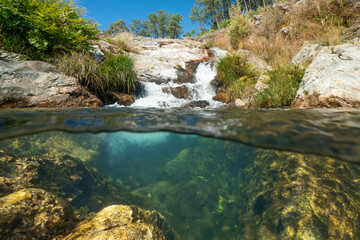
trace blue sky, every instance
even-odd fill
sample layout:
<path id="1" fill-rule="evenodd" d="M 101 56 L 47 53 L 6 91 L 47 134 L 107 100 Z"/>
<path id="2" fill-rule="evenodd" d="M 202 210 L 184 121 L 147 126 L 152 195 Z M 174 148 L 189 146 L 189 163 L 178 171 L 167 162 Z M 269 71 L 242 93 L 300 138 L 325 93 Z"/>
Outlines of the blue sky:
<path id="1" fill-rule="evenodd" d="M 156 12 L 161 9 L 175 14 L 178 13 L 184 17 L 180 24 L 183 26 L 183 32 L 189 31 L 198 25 L 192 24 L 189 18 L 191 8 L 194 3 L 194 0 L 131 0 L 92 0 L 76 0 L 77 5 L 82 6 L 86 8 L 86 16 L 91 18 L 100 24 L 100 29 L 107 29 L 112 22 L 122 19 L 129 25 L 132 19 L 138 18 L 142 20 L 146 20 L 149 13 Z"/>

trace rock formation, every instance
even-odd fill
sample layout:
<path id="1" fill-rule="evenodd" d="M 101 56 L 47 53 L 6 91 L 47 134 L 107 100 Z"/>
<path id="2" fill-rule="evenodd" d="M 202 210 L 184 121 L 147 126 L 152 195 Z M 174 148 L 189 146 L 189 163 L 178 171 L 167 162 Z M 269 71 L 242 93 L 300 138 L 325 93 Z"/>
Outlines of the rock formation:
<path id="1" fill-rule="evenodd" d="M 360 107 L 360 47 L 352 44 L 345 44 L 332 47 L 328 47 L 324 48 L 320 51 L 306 71 L 295 99 L 292 105 L 294 107 Z"/>
<path id="2" fill-rule="evenodd" d="M 2 197 L 0 200 L 0 238 L 3 239 L 24 240 L 31 239 L 51 239 L 57 235 L 63 234 L 67 232 L 76 224 L 77 220 L 75 216 L 71 211 L 69 207 L 65 205 L 62 201 L 58 199 L 53 195 L 41 189 L 29 188 L 31 189 L 24 189 Z"/>
<path id="3" fill-rule="evenodd" d="M 75 78 L 66 76 L 56 71 L 56 69 L 51 65 L 47 63 L 39 61 L 13 61 L 17 59 L 16 55 L 9 58 L 9 54 L 0 51 L 0 76 L 1 80 L 0 85 L 0 108 L 19 107 L 99 107 L 102 105 L 101 101 L 78 84 Z"/>
<path id="4" fill-rule="evenodd" d="M 193 62 L 201 62 L 209 58 L 207 51 L 203 48 L 201 43 L 193 40 L 167 39 L 155 39 L 138 36 L 128 33 L 121 33 L 114 37 L 114 39 L 120 39 L 126 42 L 126 43 L 134 52 L 128 54 L 135 59 L 135 70 L 140 81 L 144 81 L 165 82 L 171 80 L 184 82 L 183 78 L 188 78 L 188 76 L 184 76 L 180 73 L 187 69 L 189 73 L 194 72 L 194 67 L 188 67 L 187 63 L 195 64 Z"/>
<path id="5" fill-rule="evenodd" d="M 64 238 L 64 240 L 91 239 L 116 239 L 139 240 L 175 240 L 179 238 L 175 232 L 167 225 L 164 217 L 160 214 L 154 211 L 147 211 L 135 206 L 113 205 L 103 209 L 94 216 L 87 219 L 79 224 L 69 235 Z"/>

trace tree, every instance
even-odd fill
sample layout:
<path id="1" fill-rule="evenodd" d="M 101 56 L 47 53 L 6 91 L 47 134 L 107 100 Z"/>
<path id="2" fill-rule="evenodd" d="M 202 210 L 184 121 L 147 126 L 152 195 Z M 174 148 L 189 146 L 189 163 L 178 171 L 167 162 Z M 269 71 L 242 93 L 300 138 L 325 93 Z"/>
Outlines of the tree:
<path id="1" fill-rule="evenodd" d="M 180 36 L 182 32 L 182 28 L 179 22 L 182 20 L 182 16 L 178 14 L 170 14 L 163 10 L 158 10 L 158 13 L 150 13 L 147 20 L 142 21 L 139 19 L 134 19 L 130 25 L 129 24 L 130 31 L 132 33 L 140 36 L 157 38 L 161 37 L 162 38 L 169 37 L 176 38 Z M 116 33 L 118 32 L 129 31 L 129 30 L 126 26 L 126 24 L 123 20 L 119 20 L 111 24 L 109 30 L 105 30 L 104 32 Z"/>
<path id="2" fill-rule="evenodd" d="M 134 34 L 139 35 L 140 31 L 141 33 L 142 27 L 142 23 L 140 19 L 133 19 L 131 24 L 129 25 L 130 31 L 130 32 Z"/>
<path id="3" fill-rule="evenodd" d="M 110 25 L 110 31 L 113 35 L 114 34 L 122 32 L 128 32 L 129 30 L 124 20 L 121 19 L 111 24 Z"/>
<path id="4" fill-rule="evenodd" d="M 194 5 L 193 5 L 191 9 L 190 20 L 193 22 L 191 23 L 198 22 L 199 22 L 200 26 L 202 32 L 206 32 L 206 29 L 204 25 L 205 25 L 206 21 L 205 16 L 204 9 L 200 7 L 200 5 L 197 0 L 196 0 Z"/>
<path id="5" fill-rule="evenodd" d="M 192 29 L 191 32 L 189 31 L 186 32 L 184 36 L 185 37 L 191 37 L 196 36 L 196 30 L 194 29 Z"/>
<path id="6" fill-rule="evenodd" d="M 183 18 L 181 15 L 177 14 L 170 14 L 169 18 L 169 22 L 167 30 L 170 38 L 177 38 L 181 35 L 182 31 L 182 25 L 181 27 L 180 22 Z"/>
<path id="7" fill-rule="evenodd" d="M 151 36 L 150 29 L 150 22 L 149 20 L 145 20 L 144 22 L 143 20 L 141 27 L 141 31 L 139 33 L 140 36 L 149 37 Z"/>
<path id="8" fill-rule="evenodd" d="M 159 37 L 158 22 L 157 14 L 156 13 L 152 13 L 148 15 L 149 23 L 149 31 L 152 36 L 156 38 L 158 38 Z"/>
<path id="9" fill-rule="evenodd" d="M 165 38 L 167 34 L 167 27 L 169 20 L 169 14 L 167 12 L 163 10 L 159 10 L 157 14 L 157 23 L 159 32 L 159 36 L 163 38 Z"/>

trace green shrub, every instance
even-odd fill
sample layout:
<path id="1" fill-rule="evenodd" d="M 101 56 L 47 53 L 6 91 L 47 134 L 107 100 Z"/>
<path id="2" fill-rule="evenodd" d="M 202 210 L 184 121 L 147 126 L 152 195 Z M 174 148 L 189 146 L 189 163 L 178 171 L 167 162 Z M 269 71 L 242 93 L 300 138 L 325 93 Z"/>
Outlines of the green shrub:
<path id="1" fill-rule="evenodd" d="M 268 72 L 267 74 L 271 79 L 267 82 L 268 87 L 265 91 L 254 96 L 254 103 L 256 107 L 267 108 L 272 108 L 290 106 L 295 97 L 301 81 L 305 72 L 305 69 L 298 65 L 290 64 L 286 66 L 278 66 L 273 70 Z"/>
<path id="2" fill-rule="evenodd" d="M 231 99 L 238 99 L 236 98 L 244 99 L 248 99 L 251 95 L 253 92 L 254 87 L 256 83 L 256 79 L 245 76 L 240 78 L 229 86 L 228 85 L 227 92 L 228 94 Z"/>
<path id="3" fill-rule="evenodd" d="M 248 61 L 246 56 L 237 54 L 232 55 L 228 54 L 227 56 L 220 60 L 217 66 L 218 77 L 221 82 L 226 86 L 228 94 L 232 99 L 239 98 L 243 99 L 247 98 L 251 95 L 254 86 L 256 82 L 255 78 L 257 74 L 255 70 Z"/>
<path id="4" fill-rule="evenodd" d="M 134 61 L 130 58 L 124 55 L 116 56 L 109 55 L 103 63 L 97 64 L 93 57 L 89 53 L 81 52 L 74 52 L 74 53 L 62 55 L 56 58 L 55 63 L 58 69 L 66 74 L 77 78 L 79 83 L 87 88 L 101 98 L 105 97 L 108 92 L 117 92 L 130 93 L 135 91 L 136 86 L 135 73 L 133 69 L 134 65 Z"/>
<path id="5" fill-rule="evenodd" d="M 217 65 L 217 71 L 219 80 L 222 81 L 225 86 L 229 86 L 233 83 L 240 79 L 242 77 L 246 77 L 253 78 L 256 76 L 256 72 L 253 67 L 249 63 L 246 56 L 241 54 L 227 54 L 227 56 L 226 56 L 219 61 Z"/>
<path id="6" fill-rule="evenodd" d="M 234 49 L 238 49 L 238 45 L 239 41 L 247 37 L 250 31 L 250 26 L 248 21 L 243 15 L 239 15 L 232 18 L 230 24 L 229 23 L 228 33 L 231 39 L 230 43 Z"/>
<path id="7" fill-rule="evenodd" d="M 222 29 L 228 27 L 228 25 L 229 25 L 231 20 L 229 19 L 224 19 L 224 20 L 220 22 L 219 27 L 220 25 L 220 29 Z"/>
<path id="8" fill-rule="evenodd" d="M 0 28 L 1 32 L 0 37 L 0 43 L 2 47 L 10 51 L 26 54 L 33 58 L 43 60 L 60 52 L 69 52 L 75 50 L 82 50 L 89 49 L 89 42 L 94 39 L 98 32 L 97 25 L 91 20 L 83 18 L 84 11 L 73 5 L 71 1 L 61 0 L 2 0 L 0 6 Z"/>

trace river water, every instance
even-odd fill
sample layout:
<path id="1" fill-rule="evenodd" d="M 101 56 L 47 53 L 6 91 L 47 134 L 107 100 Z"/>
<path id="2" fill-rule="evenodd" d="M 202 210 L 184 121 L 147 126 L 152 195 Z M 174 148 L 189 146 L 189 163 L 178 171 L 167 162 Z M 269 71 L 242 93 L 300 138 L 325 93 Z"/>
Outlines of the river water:
<path id="1" fill-rule="evenodd" d="M 28 170 L 37 174 L 30 182 L 32 187 L 42 188 L 66 200 L 85 216 L 113 204 L 134 204 L 140 207 L 160 212 L 182 239 L 360 239 L 359 215 L 360 209 L 360 111 L 352 109 L 252 110 L 227 109 L 205 110 L 181 108 L 161 109 L 104 108 L 100 109 L 72 109 L 4 110 L 0 112 L 0 154 L 17 156 L 17 167 L 25 162 L 30 166 L 22 176 L 29 176 Z M 71 161 L 82 163 L 98 179 L 83 183 L 73 170 L 71 176 L 53 167 L 49 170 L 43 166 L 61 166 L 49 164 L 54 161 L 66 162 Z M 11 175 L 4 162 L 0 162 L 1 177 L 16 178 L 16 174 Z M 96 181 L 105 182 L 111 191 L 98 190 Z M 65 179 L 78 179 L 73 184 Z M 32 165 L 28 162 L 37 161 L 38 165 Z M 54 177 L 53 171 L 59 173 Z"/>

